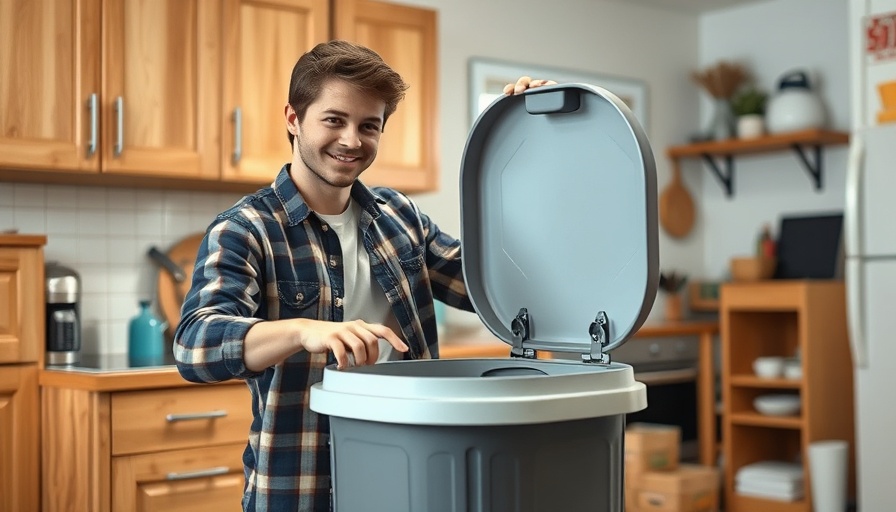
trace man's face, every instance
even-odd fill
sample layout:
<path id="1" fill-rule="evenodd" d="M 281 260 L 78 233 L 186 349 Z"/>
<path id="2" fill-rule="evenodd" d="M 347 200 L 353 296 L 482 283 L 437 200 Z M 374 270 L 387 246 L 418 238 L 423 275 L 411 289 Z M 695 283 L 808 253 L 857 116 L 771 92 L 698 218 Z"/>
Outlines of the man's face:
<path id="1" fill-rule="evenodd" d="M 376 157 L 379 139 L 382 131 L 385 102 L 359 90 L 345 81 L 332 79 L 324 83 L 318 98 L 308 106 L 303 120 L 299 120 L 291 107 L 287 107 L 288 130 L 296 136 L 293 145 L 293 178 L 314 187 L 332 187 L 341 188 L 350 187 L 361 173 L 371 165 Z"/>

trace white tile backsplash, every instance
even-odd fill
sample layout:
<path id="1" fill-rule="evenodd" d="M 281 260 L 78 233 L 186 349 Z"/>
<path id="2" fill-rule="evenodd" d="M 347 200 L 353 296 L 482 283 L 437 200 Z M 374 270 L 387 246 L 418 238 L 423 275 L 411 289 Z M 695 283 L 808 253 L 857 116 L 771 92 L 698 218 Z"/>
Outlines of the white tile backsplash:
<path id="1" fill-rule="evenodd" d="M 156 294 L 159 266 L 146 255 L 152 245 L 164 252 L 184 237 L 204 230 L 217 214 L 236 202 L 243 195 L 236 193 L 214 193 L 117 188 L 0 183 L 0 230 L 17 229 L 20 234 L 46 234 L 45 261 L 56 261 L 77 271 L 82 279 L 82 351 L 86 353 L 122 353 L 126 351 L 129 320 L 139 312 L 139 300 L 152 300 L 158 317 Z"/>
<path id="2" fill-rule="evenodd" d="M 20 206 L 16 197 L 17 204 L 14 207 L 14 227 L 18 229 L 20 233 L 45 233 L 47 228 L 47 215 L 45 207 L 40 207 Z"/>
<path id="3" fill-rule="evenodd" d="M 77 207 L 61 207 L 54 205 L 46 208 L 46 227 L 45 234 L 50 235 L 77 235 L 79 232 L 79 216 Z"/>
<path id="4" fill-rule="evenodd" d="M 46 208 L 47 202 L 46 187 L 42 185 L 28 184 L 15 185 L 13 197 L 14 197 L 14 206 L 18 207 L 37 208 Z"/>
<path id="5" fill-rule="evenodd" d="M 14 185 L 5 183 L 0 183 L 0 207 L 10 207 L 14 205 Z M 1 220 L 4 217 L 0 217 Z"/>

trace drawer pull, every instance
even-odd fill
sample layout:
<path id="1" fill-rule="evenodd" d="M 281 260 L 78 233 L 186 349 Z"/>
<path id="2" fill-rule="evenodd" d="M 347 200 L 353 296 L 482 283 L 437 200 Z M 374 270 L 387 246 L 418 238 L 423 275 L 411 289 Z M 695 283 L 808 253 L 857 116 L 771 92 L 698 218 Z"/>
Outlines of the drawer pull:
<path id="1" fill-rule="evenodd" d="M 226 410 L 215 410 L 213 411 L 195 413 L 175 414 L 170 414 L 166 415 L 166 421 L 170 422 L 185 421 L 200 420 L 220 418 L 226 417 L 228 414 Z"/>
<path id="2" fill-rule="evenodd" d="M 180 472 L 171 472 L 167 473 L 166 478 L 168 480 L 180 480 L 201 478 L 226 474 L 230 472 L 229 466 L 219 466 L 211 468 L 194 471 Z"/>

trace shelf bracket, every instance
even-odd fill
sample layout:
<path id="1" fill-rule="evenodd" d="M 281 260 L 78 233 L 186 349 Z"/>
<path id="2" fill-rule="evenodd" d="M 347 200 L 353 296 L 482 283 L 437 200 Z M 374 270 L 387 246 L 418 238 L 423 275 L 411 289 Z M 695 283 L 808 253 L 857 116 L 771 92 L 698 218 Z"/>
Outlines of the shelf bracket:
<path id="1" fill-rule="evenodd" d="M 821 190 L 823 187 L 822 177 L 823 173 L 823 168 L 822 147 L 818 145 L 811 146 L 814 148 L 814 165 L 808 158 L 806 153 L 801 145 L 795 144 L 792 147 L 803 164 L 805 169 L 810 175 L 814 183 L 816 190 Z"/>
<path id="2" fill-rule="evenodd" d="M 710 154 L 703 153 L 701 156 L 713 172 L 724 188 L 726 195 L 729 198 L 733 196 L 733 186 L 734 170 L 733 155 L 724 155 L 724 169 L 720 168 L 715 160 Z"/>

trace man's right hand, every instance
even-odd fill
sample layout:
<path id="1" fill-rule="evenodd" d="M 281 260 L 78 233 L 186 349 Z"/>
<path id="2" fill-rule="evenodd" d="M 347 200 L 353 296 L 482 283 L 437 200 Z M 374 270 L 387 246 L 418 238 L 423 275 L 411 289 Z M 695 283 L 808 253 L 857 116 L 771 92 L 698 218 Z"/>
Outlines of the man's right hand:
<path id="1" fill-rule="evenodd" d="M 337 362 L 337 367 L 341 369 L 351 366 L 359 366 L 376 363 L 379 355 L 379 339 L 384 339 L 400 352 L 408 352 L 408 347 L 390 328 L 380 324 L 373 324 L 360 320 L 356 320 L 345 322 L 334 322 L 311 320 L 301 327 L 299 334 L 301 347 L 308 352 L 315 353 L 332 352 Z M 349 354 L 353 360 L 350 365 Z"/>
<path id="2" fill-rule="evenodd" d="M 245 339 L 243 357 L 245 366 L 252 371 L 261 371 L 282 361 L 293 354 L 303 350 L 313 353 L 325 353 L 332 352 L 340 369 L 355 365 L 375 364 L 379 355 L 379 339 L 384 339 L 400 352 L 408 352 L 408 347 L 390 328 L 380 324 L 373 324 L 358 320 L 343 322 L 336 322 L 306 319 L 286 319 L 258 322 L 249 329 Z M 350 365 L 349 353 L 353 360 Z"/>

